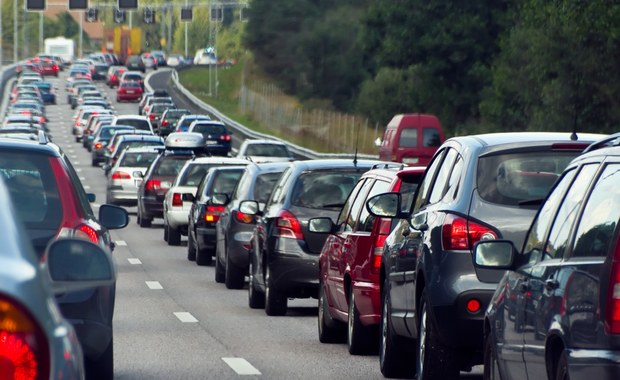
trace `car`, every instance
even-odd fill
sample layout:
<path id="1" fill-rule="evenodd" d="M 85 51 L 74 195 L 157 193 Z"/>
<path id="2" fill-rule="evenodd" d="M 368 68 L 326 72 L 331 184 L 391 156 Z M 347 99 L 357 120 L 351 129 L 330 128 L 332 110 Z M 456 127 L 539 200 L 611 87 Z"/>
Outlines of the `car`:
<path id="1" fill-rule="evenodd" d="M 226 200 L 230 198 L 244 170 L 244 166 L 212 167 L 198 186 L 195 197 L 189 196 L 188 199 L 192 201 L 189 213 L 188 238 L 188 260 L 193 261 L 200 266 L 211 265 L 215 253 L 216 239 L 216 224 L 219 219 L 219 215 L 223 211 Z"/>
<path id="2" fill-rule="evenodd" d="M 353 354 L 366 354 L 374 352 L 378 347 L 381 317 L 381 278 L 380 274 L 383 245 L 392 228 L 391 220 L 371 215 L 365 205 L 369 198 L 389 191 L 412 195 L 420 182 L 426 167 L 404 167 L 401 165 L 381 165 L 364 174 L 353 189 L 334 224 L 330 218 L 313 218 L 309 220 L 309 232 L 329 233 L 319 257 L 319 311 L 317 320 L 319 340 L 324 343 L 330 343 L 346 340 L 349 352 Z"/>
<path id="3" fill-rule="evenodd" d="M 160 119 L 160 124 L 158 130 L 158 134 L 164 137 L 171 133 L 175 131 L 175 127 L 178 120 L 184 115 L 188 115 L 191 113 L 188 109 L 170 108 L 165 110 Z"/>
<path id="4" fill-rule="evenodd" d="M 107 73 L 110 66 L 107 62 L 97 62 L 95 65 L 95 69 L 93 74 L 92 77 L 93 80 L 106 80 L 107 78 Z"/>
<path id="5" fill-rule="evenodd" d="M 138 55 L 129 55 L 126 60 L 125 65 L 126 66 L 128 70 L 137 71 L 144 73 L 146 72 L 146 67 L 144 62 L 140 56 Z"/>
<path id="6" fill-rule="evenodd" d="M 239 211 L 239 203 L 244 200 L 255 200 L 262 205 L 266 203 L 276 183 L 280 178 L 283 172 L 288 166 L 288 162 L 266 163 L 256 163 L 252 162 L 247 165 L 231 198 L 222 204 L 226 207 L 221 213 L 215 227 L 216 242 L 215 257 L 215 282 L 224 283 L 228 289 L 241 289 L 245 284 L 245 278 L 248 273 L 250 263 L 249 258 L 250 239 L 255 225 L 255 220 L 254 216 L 244 214 Z M 249 292 L 250 307 L 253 307 L 252 292 Z"/>
<path id="7" fill-rule="evenodd" d="M 157 90 L 145 92 L 143 97 L 138 106 L 138 111 L 139 115 L 144 115 L 144 108 L 148 102 L 152 102 L 153 98 L 164 98 L 167 100 L 163 102 L 174 103 L 172 98 L 166 90 L 158 89 Z"/>
<path id="8" fill-rule="evenodd" d="M 160 119 L 164 112 L 170 109 L 176 108 L 176 106 L 172 104 L 166 103 L 154 103 L 147 113 L 145 114 L 150 121 L 154 128 L 157 132 L 157 134 L 161 135 L 159 132 Z"/>
<path id="9" fill-rule="evenodd" d="M 40 134 L 39 140 L 0 138 L 0 172 L 18 216 L 23 223 L 25 234 L 32 244 L 40 262 L 44 257 L 46 247 L 52 242 L 59 242 L 66 238 L 81 239 L 97 245 L 110 256 L 114 246 L 109 230 L 126 227 L 129 218 L 126 210 L 120 207 L 103 204 L 99 206 L 97 217 L 89 204 L 96 200 L 95 194 L 86 194 L 76 171 L 60 148 L 46 139 L 44 134 Z M 112 324 L 115 294 L 115 281 L 88 289 L 76 291 L 67 289 L 55 298 L 63 315 L 69 320 L 75 329 L 84 353 L 87 377 L 98 375 L 109 378 L 113 378 L 113 333 Z"/>
<path id="10" fill-rule="evenodd" d="M 169 107 L 176 108 L 175 104 L 173 100 L 170 96 L 156 96 L 154 95 L 149 97 L 141 107 L 139 105 L 139 112 L 141 115 L 145 115 L 149 114 L 152 108 L 157 104 L 163 104 Z"/>
<path id="11" fill-rule="evenodd" d="M 381 266 L 383 317 L 380 363 L 382 372 L 392 376 L 416 375 L 423 378 L 444 379 L 458 377 L 459 373 L 483 362 L 483 327 L 484 313 L 496 288 L 495 284 L 483 283 L 477 280 L 471 259 L 473 245 L 482 240 L 509 239 L 520 245 L 540 203 L 569 162 L 583 151 L 591 142 L 599 140 L 603 135 L 579 134 L 578 140 L 573 140 L 570 133 L 517 132 L 459 136 L 446 140 L 433 157 L 415 194 L 410 210 L 403 213 L 399 193 L 385 193 L 369 199 L 367 205 L 372 215 L 399 219 L 385 242 Z"/>
<path id="12" fill-rule="evenodd" d="M 184 56 L 180 54 L 170 54 L 166 60 L 167 66 L 172 67 L 176 67 L 181 66 L 184 64 L 185 60 Z"/>
<path id="13" fill-rule="evenodd" d="M 148 69 L 150 68 L 156 70 L 158 66 L 157 59 L 150 54 L 150 53 L 147 52 L 140 55 L 141 59 L 144 64 L 145 68 Z"/>
<path id="14" fill-rule="evenodd" d="M 272 316 L 285 315 L 287 311 L 287 299 L 292 298 L 318 298 L 319 285 L 318 258 L 328 234 L 309 233 L 307 223 L 310 218 L 324 216 L 336 219 L 350 192 L 363 174 L 379 162 L 370 160 L 346 159 L 317 159 L 291 162 L 276 185 L 267 204 L 262 209 L 256 200 L 248 200 L 240 202 L 239 211 L 245 214 L 260 216 L 253 231 L 249 255 L 252 270 L 249 284 L 258 297 L 264 296 L 266 314 Z"/>
<path id="15" fill-rule="evenodd" d="M 52 83 L 48 82 L 41 81 L 35 83 L 39 90 L 43 101 L 46 104 L 57 104 L 56 97 L 56 90 Z"/>
<path id="16" fill-rule="evenodd" d="M 101 166 L 107 176 L 108 175 L 117 162 L 122 152 L 128 147 L 149 146 L 164 146 L 164 141 L 161 137 L 148 134 L 147 132 L 133 130 L 127 133 L 124 131 L 117 131 L 108 146 L 108 150 L 105 154 L 106 162 Z M 144 132 L 142 133 L 135 133 L 137 132 Z"/>
<path id="17" fill-rule="evenodd" d="M 162 67 L 167 66 L 167 60 L 166 53 L 160 50 L 150 51 L 151 57 L 155 60 L 158 67 Z"/>
<path id="18" fill-rule="evenodd" d="M 196 155 L 198 151 L 202 150 L 202 142 L 200 134 L 191 133 L 174 133 L 167 136 L 165 140 L 165 148 L 149 167 L 142 177 L 142 181 L 139 186 L 138 192 L 137 213 L 137 222 L 140 227 L 150 227 L 153 219 L 158 218 L 163 219 L 163 202 L 168 191 L 185 163 Z M 163 138 L 157 136 L 158 140 Z"/>
<path id="19" fill-rule="evenodd" d="M 617 294 L 620 281 L 620 253 L 618 237 L 618 223 L 620 219 L 620 148 L 617 142 L 620 135 L 616 134 L 593 144 L 567 166 L 540 208 L 532 223 L 523 245 L 507 240 L 483 241 L 476 244 L 472 261 L 479 280 L 492 283 L 499 277 L 500 281 L 487 309 L 484 321 L 484 378 L 515 378 L 519 377 L 565 379 L 615 378 L 620 371 L 620 361 L 615 341 L 620 333 L 620 305 Z"/>
<path id="20" fill-rule="evenodd" d="M 142 179 L 137 173 L 145 173 L 148 168 L 162 150 L 162 146 L 147 146 L 129 147 L 123 150 L 117 161 L 111 169 L 106 188 L 106 203 L 124 206 L 136 206 L 137 200 L 138 186 Z"/>
<path id="21" fill-rule="evenodd" d="M 211 120 L 195 120 L 189 127 L 188 132 L 202 134 L 203 138 L 204 148 L 209 154 L 214 155 L 227 156 L 230 152 L 232 148 L 232 142 L 231 133 L 223 122 Z"/>
<path id="22" fill-rule="evenodd" d="M 295 160 L 287 145 L 283 142 L 273 140 L 257 139 L 245 139 L 238 150 L 237 157 L 244 157 L 256 163 L 265 162 L 271 162 L 282 161 L 286 162 Z"/>
<path id="23" fill-rule="evenodd" d="M 124 101 L 132 101 L 136 102 L 141 100 L 143 93 L 142 87 L 139 82 L 129 81 L 123 81 L 118 87 L 116 93 L 116 101 L 120 103 Z"/>
<path id="24" fill-rule="evenodd" d="M 82 143 L 84 148 L 86 148 L 89 152 L 92 151 L 92 143 L 99 128 L 103 125 L 109 125 L 113 119 L 113 115 L 109 114 L 98 114 L 89 116 L 83 130 Z"/>
<path id="25" fill-rule="evenodd" d="M 120 82 L 120 78 L 125 71 L 128 69 L 124 66 L 110 66 L 107 73 L 106 82 L 109 88 L 114 88 L 119 86 Z"/>
<path id="26" fill-rule="evenodd" d="M 116 125 L 104 124 L 94 134 L 91 144 L 91 166 L 96 166 L 105 161 L 105 154 L 107 150 L 108 143 L 115 134 L 120 131 L 135 131 L 134 126 Z"/>
<path id="27" fill-rule="evenodd" d="M 444 142 L 445 138 L 443 129 L 439 120 L 435 115 L 423 114 L 398 114 L 391 119 L 386 128 L 383 139 L 379 147 L 379 159 L 404 163 L 411 165 L 427 165 L 430 160 L 440 145 Z"/>
<path id="28" fill-rule="evenodd" d="M 188 217 L 192 202 L 189 198 L 194 196 L 199 185 L 209 168 L 216 166 L 246 165 L 250 162 L 244 159 L 213 157 L 196 157 L 187 161 L 178 174 L 164 198 L 163 204 L 164 234 L 164 239 L 170 246 L 180 245 L 182 235 L 187 236 L 188 224 Z"/>
<path id="29" fill-rule="evenodd" d="M 79 143 L 82 139 L 84 130 L 90 116 L 95 115 L 99 116 L 100 115 L 113 116 L 113 111 L 100 107 L 94 107 L 81 107 L 77 110 L 72 127 L 72 131 L 75 136 L 75 141 Z"/>
<path id="30" fill-rule="evenodd" d="M 121 74 L 121 77 L 119 82 L 119 86 L 124 82 L 138 82 L 142 88 L 143 93 L 145 89 L 144 82 L 144 76 L 141 72 L 137 71 L 129 71 L 131 70 L 128 66 L 128 70 Z"/>
<path id="31" fill-rule="evenodd" d="M 112 125 L 124 125 L 133 126 L 137 130 L 141 130 L 148 131 L 149 133 L 154 135 L 153 127 L 148 118 L 144 116 L 135 115 L 131 114 L 122 114 L 124 115 L 119 115 L 114 118 Z"/>
<path id="32" fill-rule="evenodd" d="M 187 115 L 183 115 L 176 123 L 174 131 L 177 132 L 187 132 L 190 126 L 194 121 L 201 120 L 212 120 L 208 115 L 200 114 L 189 114 Z"/>
<path id="33" fill-rule="evenodd" d="M 0 360 L 5 364 L 0 373 L 6 379 L 19 378 L 18 374 L 36 374 L 37 378 L 46 379 L 56 378 L 58 373 L 67 378 L 81 379 L 85 378 L 83 351 L 74 328 L 66 318 L 61 317 L 55 298 L 62 295 L 69 287 L 75 290 L 86 290 L 102 285 L 112 285 L 115 279 L 114 263 L 112 258 L 98 246 L 82 239 L 64 239 L 53 242 L 46 249 L 43 255 L 46 266 L 41 265 L 42 258 L 35 253 L 10 199 L 10 192 L 0 179 L 0 224 L 4 231 L 12 231 L 12 234 L 0 234 L 0 285 L 0 302 L 2 309 L 0 320 Z M 94 260 L 98 265 L 87 265 Z"/>

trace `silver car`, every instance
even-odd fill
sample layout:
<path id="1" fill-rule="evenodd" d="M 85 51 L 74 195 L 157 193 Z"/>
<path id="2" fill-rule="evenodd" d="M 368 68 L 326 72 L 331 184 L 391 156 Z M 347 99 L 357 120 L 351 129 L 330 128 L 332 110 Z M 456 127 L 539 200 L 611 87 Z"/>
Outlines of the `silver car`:
<path id="1" fill-rule="evenodd" d="M 11 198 L 2 179 L 0 182 L 0 225 L 5 233 L 0 234 L 0 326 L 0 361 L 6 364 L 0 367 L 0 379 L 19 378 L 19 374 L 29 374 L 25 378 L 50 379 L 64 378 L 71 379 L 85 379 L 83 352 L 73 326 L 62 316 L 55 299 L 56 295 L 72 291 L 113 284 L 116 276 L 111 256 L 96 245 L 86 240 L 68 239 L 56 240 L 47 247 L 44 260 L 40 260 L 32 247 L 16 212 L 10 202 Z"/>
<path id="2" fill-rule="evenodd" d="M 138 187 L 142 180 L 142 176 L 136 176 L 137 172 L 144 173 L 160 152 L 161 148 L 146 146 L 144 147 L 130 147 L 124 150 L 121 154 L 115 165 L 111 168 L 107 183 L 106 198 L 106 203 L 124 206 L 135 206 L 137 203 L 137 195 Z"/>

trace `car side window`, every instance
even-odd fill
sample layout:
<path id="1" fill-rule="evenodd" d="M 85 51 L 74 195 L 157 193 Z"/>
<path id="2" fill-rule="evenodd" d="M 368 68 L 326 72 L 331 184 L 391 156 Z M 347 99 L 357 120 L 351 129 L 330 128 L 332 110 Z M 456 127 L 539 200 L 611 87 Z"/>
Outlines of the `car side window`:
<path id="1" fill-rule="evenodd" d="M 373 182 L 371 179 L 366 179 L 368 180 L 358 182 L 364 185 L 359 188 L 359 192 L 356 194 L 351 194 L 347 201 L 352 200 L 350 210 L 347 215 L 345 223 L 341 225 L 341 231 L 350 231 L 354 230 L 355 226 L 359 219 L 359 214 L 361 209 L 363 208 L 367 193 L 370 187 Z"/>
<path id="2" fill-rule="evenodd" d="M 589 164 L 582 167 L 561 205 L 556 216 L 550 231 L 549 236 L 542 260 L 558 258 L 562 258 L 566 251 L 570 236 L 570 232 L 592 179 L 596 172 L 598 165 Z"/>
<path id="3" fill-rule="evenodd" d="M 344 205 L 340 213 L 337 221 L 337 225 L 341 227 L 341 231 L 346 230 L 351 230 L 346 228 L 346 223 L 349 216 L 352 205 L 357 195 L 366 182 L 366 180 L 364 179 L 358 182 L 352 191 Z"/>
<path id="4" fill-rule="evenodd" d="M 419 191 L 416 197 L 413 210 L 411 211 L 415 211 L 419 209 L 423 206 L 427 204 L 428 197 L 431 189 L 431 185 L 434 179 L 435 175 L 442 160 L 445 150 L 444 150 L 437 153 L 434 158 L 432 162 L 427 169 L 424 176 L 422 182 L 419 187 Z"/>
<path id="5" fill-rule="evenodd" d="M 604 169 L 587 201 L 576 232 L 572 256 L 575 257 L 587 257 L 606 256 L 614 235 L 620 216 L 620 195 L 617 190 L 618 184 L 620 180 L 620 164 L 610 164 Z"/>
<path id="6" fill-rule="evenodd" d="M 536 216 L 532 224 L 524 242 L 523 252 L 528 258 L 530 265 L 540 261 L 542 257 L 544 240 L 550 225 L 552 219 L 559 204 L 575 176 L 576 170 L 573 169 L 568 171 L 562 176 Z"/>
<path id="7" fill-rule="evenodd" d="M 269 204 L 280 203 L 283 201 L 287 193 L 283 190 L 288 182 L 289 177 L 291 176 L 292 171 L 289 167 L 285 172 L 280 180 L 276 186 L 270 199 Z"/>
<path id="8" fill-rule="evenodd" d="M 453 167 L 457 157 L 457 152 L 453 149 L 449 149 L 442 164 L 438 172 L 437 178 L 433 186 L 429 199 L 429 203 L 433 204 L 440 201 L 444 196 L 446 194 L 448 181 L 450 179 Z"/>
<path id="9" fill-rule="evenodd" d="M 371 232 L 374 223 L 375 217 L 369 213 L 366 207 L 363 207 L 359 219 L 359 223 L 357 229 L 359 231 L 367 232 Z M 376 195 L 389 191 L 390 184 L 388 182 L 377 180 L 374 184 L 371 190 L 367 196 L 363 200 L 363 204 L 369 198 Z"/>

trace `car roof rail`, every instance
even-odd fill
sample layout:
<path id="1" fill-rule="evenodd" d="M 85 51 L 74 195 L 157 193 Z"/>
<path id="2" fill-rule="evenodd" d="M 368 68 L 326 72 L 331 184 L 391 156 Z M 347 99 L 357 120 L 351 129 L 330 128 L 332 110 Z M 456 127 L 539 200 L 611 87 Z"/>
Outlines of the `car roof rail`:
<path id="1" fill-rule="evenodd" d="M 582 153 L 587 153 L 605 147 L 620 146 L 620 132 L 618 132 L 600 140 L 593 143 L 588 146 Z"/>
<path id="2" fill-rule="evenodd" d="M 402 170 L 403 167 L 404 169 L 404 164 L 400 163 L 389 163 L 385 162 L 383 163 L 379 163 L 372 165 L 371 169 L 395 169 Z"/>
<path id="3" fill-rule="evenodd" d="M 49 141 L 47 134 L 46 135 L 45 131 L 39 131 L 38 136 L 38 140 L 39 144 L 44 145 L 46 145 Z"/>

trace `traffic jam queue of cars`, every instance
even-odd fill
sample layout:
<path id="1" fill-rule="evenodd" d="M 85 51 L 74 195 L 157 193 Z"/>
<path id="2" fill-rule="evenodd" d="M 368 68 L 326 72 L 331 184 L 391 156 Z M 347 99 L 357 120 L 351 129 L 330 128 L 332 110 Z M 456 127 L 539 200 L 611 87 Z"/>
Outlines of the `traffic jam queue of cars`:
<path id="1" fill-rule="evenodd" d="M 108 231 L 128 225 L 127 207 L 136 207 L 136 221 L 141 228 L 154 228 L 153 219 L 163 220 L 163 243 L 175 247 L 187 240 L 187 260 L 200 266 L 213 265 L 215 281 L 230 289 L 247 289 L 248 308 L 263 309 L 268 316 L 287 315 L 289 299 L 314 297 L 317 301 L 317 340 L 323 343 L 345 343 L 351 355 L 378 354 L 378 369 L 386 378 L 453 379 L 483 363 L 485 379 L 618 379 L 620 370 L 620 135 L 549 133 L 500 133 L 444 138 L 441 133 L 414 125 L 421 120 L 439 121 L 429 115 L 397 115 L 390 124 L 381 148 L 387 156 L 382 160 L 344 159 L 295 160 L 285 143 L 268 140 L 247 140 L 233 158 L 230 131 L 223 122 L 179 108 L 165 90 L 144 93 L 142 72 L 110 68 L 105 82 L 117 88 L 117 101 L 138 101 L 136 115 L 117 115 L 106 96 L 93 85 L 88 61 L 78 60 L 67 69 L 68 102 L 76 109 L 70 129 L 106 177 L 106 201 L 96 217 L 90 207 L 95 195 L 86 193 L 68 159 L 47 135 L 44 103 L 40 88 L 41 74 L 26 66 L 21 70 L 0 135 L 0 193 L 9 194 L 14 206 L 0 205 L 0 222 L 7 228 L 20 230 L 35 243 L 29 247 L 20 240 L 3 242 L 0 260 L 12 260 L 36 267 L 37 258 L 46 257 L 49 286 L 18 294 L 0 290 L 0 305 L 14 311 L 0 315 L 3 336 L 28 346 L 27 360 L 14 361 L 10 371 L 37 371 L 47 378 L 60 371 L 80 377 L 84 372 L 93 378 L 111 378 L 113 371 L 112 317 L 115 270 L 110 255 L 114 247 Z M 88 301 L 99 305 L 96 317 L 78 308 L 66 308 L 62 300 L 73 292 L 88 292 Z M 45 320 L 56 306 L 72 324 L 59 317 L 54 322 L 65 326 L 67 335 L 52 337 Z M 408 148 L 424 147 L 423 157 L 390 145 L 405 141 Z M 97 274 L 80 267 L 97 259 Z M 389 161 L 393 157 L 405 157 L 411 166 Z M 2 284 L 20 280 L 1 273 Z M 12 378 L 10 373 L 0 364 L 0 378 Z M 62 293 L 57 304 L 42 302 Z M 15 214 L 26 228 L 14 226 Z M 7 347 L 0 354 L 14 358 Z M 46 239 L 34 238 L 44 230 Z"/>

